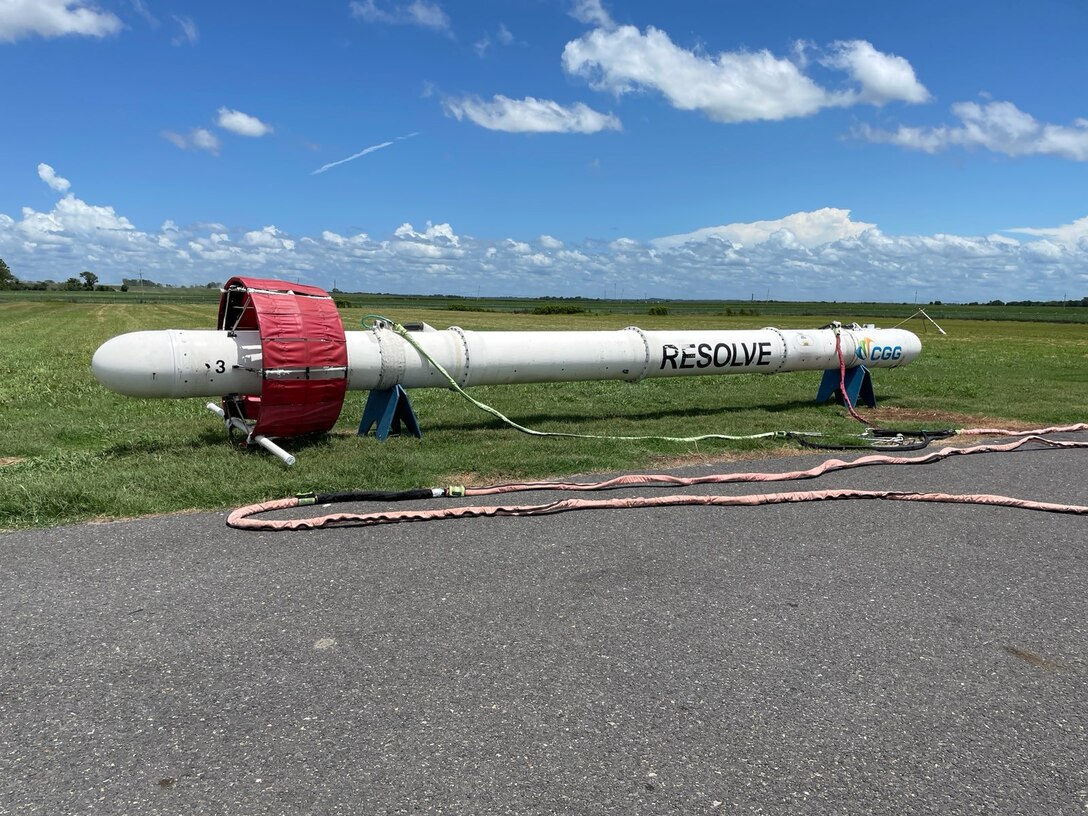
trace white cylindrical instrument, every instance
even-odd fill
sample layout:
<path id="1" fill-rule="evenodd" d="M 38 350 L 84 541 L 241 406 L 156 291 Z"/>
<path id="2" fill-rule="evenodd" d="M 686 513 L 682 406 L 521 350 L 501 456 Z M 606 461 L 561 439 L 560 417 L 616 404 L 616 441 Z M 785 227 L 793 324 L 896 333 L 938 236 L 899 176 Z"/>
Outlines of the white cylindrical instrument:
<path id="1" fill-rule="evenodd" d="M 414 340 L 462 386 L 596 380 L 638 381 L 647 378 L 838 369 L 835 329 L 685 330 L 650 331 L 632 327 L 616 331 L 468 331 L 455 327 L 440 331 L 428 328 L 411 333 Z M 91 365 L 96 378 L 109 389 L 128 396 L 169 398 L 261 394 L 265 379 L 316 379 L 345 377 L 344 367 L 305 366 L 265 369 L 262 364 L 262 340 L 258 331 L 168 330 L 129 333 L 110 339 L 96 351 Z M 433 387 L 448 387 L 448 383 L 418 350 L 390 328 L 380 325 L 370 330 L 346 332 L 348 390 Z M 849 327 L 838 330 L 845 367 L 891 368 L 910 363 L 922 352 L 919 337 L 906 330 Z"/>

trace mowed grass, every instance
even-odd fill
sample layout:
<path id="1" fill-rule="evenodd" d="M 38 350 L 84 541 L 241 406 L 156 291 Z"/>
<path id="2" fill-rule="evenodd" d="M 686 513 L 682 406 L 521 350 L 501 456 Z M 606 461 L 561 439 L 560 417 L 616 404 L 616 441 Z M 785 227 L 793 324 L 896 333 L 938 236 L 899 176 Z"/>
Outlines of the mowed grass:
<path id="1" fill-rule="evenodd" d="M 0 530 L 193 509 L 218 509 L 301 492 L 364 488 L 398 488 L 663 466 L 694 458 L 763 455 L 794 444 L 783 440 L 690 443 L 533 438 L 517 433 L 449 391 L 428 389 L 410 392 L 424 438 L 394 438 L 385 443 L 355 436 L 366 393 L 350 393 L 336 430 L 328 435 L 283 443 L 299 457 L 293 469 L 262 452 L 228 446 L 221 422 L 204 408 L 207 399 L 143 400 L 114 395 L 96 383 L 88 365 L 97 346 L 118 333 L 145 329 L 214 327 L 216 304 L 147 304 L 19 301 L 0 303 Z M 1088 416 L 1088 335 L 1083 326 L 1043 323 L 948 320 L 946 337 L 917 320 L 908 325 L 923 338 L 923 356 L 908 368 L 873 371 L 880 408 L 869 414 L 875 423 L 914 427 L 966 427 L 1003 422 L 1021 427 L 1085 421 Z M 605 435 L 688 436 L 713 433 L 751 434 L 783 430 L 817 431 L 842 437 L 862 430 L 839 406 L 814 404 L 821 374 L 810 372 L 770 376 L 750 375 L 651 380 L 635 385 L 617 382 L 473 388 L 473 395 L 524 425 L 543 430 Z M 838 313 L 803 317 L 620 314 L 543 316 L 406 307 L 389 316 L 401 321 L 424 320 L 441 329 L 455 324 L 473 330 L 669 328 L 813 328 L 836 318 L 848 322 L 856 318 L 845 305 Z M 342 311 L 346 328 L 357 328 L 367 308 Z M 875 321 L 889 327 L 903 318 Z"/>

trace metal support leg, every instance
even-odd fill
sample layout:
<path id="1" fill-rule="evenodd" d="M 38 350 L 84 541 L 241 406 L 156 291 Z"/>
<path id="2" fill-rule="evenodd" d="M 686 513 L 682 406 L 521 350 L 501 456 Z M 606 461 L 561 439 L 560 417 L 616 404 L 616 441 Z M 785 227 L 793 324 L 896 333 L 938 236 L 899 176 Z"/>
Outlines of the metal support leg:
<path id="1" fill-rule="evenodd" d="M 870 408 L 876 408 L 875 392 L 873 388 L 871 374 L 865 366 L 860 365 L 845 371 L 845 379 L 846 392 L 850 400 L 850 404 L 856 406 L 860 402 Z M 817 403 L 822 403 L 834 397 L 842 404 L 843 399 L 840 389 L 840 378 L 838 370 L 825 370 L 816 399 Z"/>
<path id="2" fill-rule="evenodd" d="M 375 435 L 378 440 L 385 441 L 390 434 L 401 435 L 403 425 L 410 434 L 420 439 L 422 434 L 407 393 L 403 387 L 399 384 L 390 389 L 376 390 L 370 391 L 358 430 L 358 435 L 363 436 L 368 434 L 372 426 L 376 425 Z"/>

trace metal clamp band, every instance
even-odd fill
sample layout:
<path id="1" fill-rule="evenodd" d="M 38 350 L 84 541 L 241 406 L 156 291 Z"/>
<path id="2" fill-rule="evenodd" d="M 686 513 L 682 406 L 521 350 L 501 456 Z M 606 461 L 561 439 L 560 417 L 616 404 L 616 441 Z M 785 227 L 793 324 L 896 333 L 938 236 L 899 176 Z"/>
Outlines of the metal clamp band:
<path id="1" fill-rule="evenodd" d="M 381 390 L 389 389 L 401 382 L 406 369 L 405 350 L 405 341 L 390 330 L 375 325 L 373 331 L 378 342 L 380 363 L 379 377 L 376 389 Z"/>
<path id="2" fill-rule="evenodd" d="M 642 381 L 648 373 L 650 364 L 650 344 L 645 332 L 637 326 L 629 326 L 624 329 L 626 331 L 632 331 L 638 334 L 643 343 L 644 349 L 644 357 L 642 367 L 638 374 L 628 378 L 626 381 L 632 383 L 637 383 Z"/>
<path id="3" fill-rule="evenodd" d="M 789 355 L 789 345 L 783 333 L 777 327 L 764 327 L 763 331 L 770 331 L 775 333 L 779 338 L 782 344 L 782 355 L 779 364 L 772 370 L 765 373 L 772 374 L 779 373 L 786 365 Z"/>
<path id="4" fill-rule="evenodd" d="M 464 330 L 457 326 L 452 326 L 447 330 L 454 333 L 460 338 L 463 351 L 463 365 L 455 377 L 455 379 L 462 388 L 467 387 L 470 374 L 470 350 L 467 336 Z"/>

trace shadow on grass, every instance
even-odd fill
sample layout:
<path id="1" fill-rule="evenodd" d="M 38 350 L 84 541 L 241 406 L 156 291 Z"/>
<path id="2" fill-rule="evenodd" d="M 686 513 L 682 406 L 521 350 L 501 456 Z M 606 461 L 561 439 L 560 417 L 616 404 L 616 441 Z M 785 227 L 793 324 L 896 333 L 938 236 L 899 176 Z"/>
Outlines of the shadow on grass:
<path id="1" fill-rule="evenodd" d="M 187 438 L 140 438 L 115 444 L 103 449 L 102 454 L 111 457 L 120 457 L 150 454 L 173 453 L 186 450 L 192 451 L 205 449 L 209 447 L 230 446 L 242 451 L 246 447 L 239 436 L 232 443 L 222 429 L 206 428 L 195 435 Z M 296 450 L 317 447 L 328 444 L 328 434 L 310 434 L 306 436 L 290 438 L 286 443 L 292 452 Z"/>
<path id="2" fill-rule="evenodd" d="M 819 407 L 813 400 L 793 400 L 772 405 L 707 407 L 703 406 L 685 407 L 681 406 L 665 409 L 627 413 L 612 415 L 612 419 L 637 422 L 674 419 L 686 422 L 692 419 L 702 419 L 736 415 L 756 410 L 772 413 L 782 413 L 806 408 Z M 585 412 L 568 409 L 544 412 L 508 414 L 509 418 L 519 424 L 530 427 L 542 422 L 563 422 L 573 424 L 587 422 L 598 423 L 602 417 L 596 416 L 587 417 Z M 501 422 L 481 410 L 478 421 L 449 421 L 423 422 L 424 429 L 460 431 L 473 430 Z M 826 405 L 833 406 L 833 402 Z"/>

